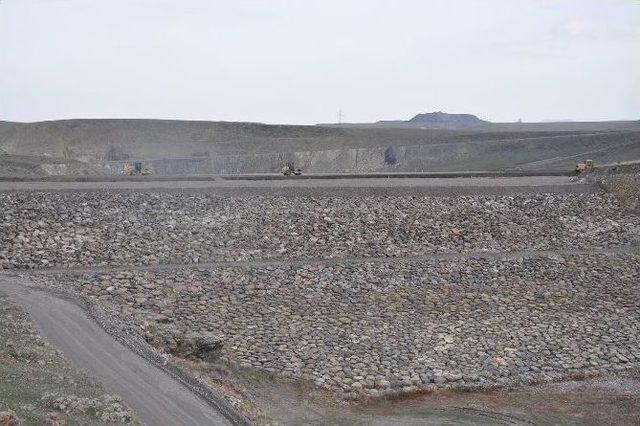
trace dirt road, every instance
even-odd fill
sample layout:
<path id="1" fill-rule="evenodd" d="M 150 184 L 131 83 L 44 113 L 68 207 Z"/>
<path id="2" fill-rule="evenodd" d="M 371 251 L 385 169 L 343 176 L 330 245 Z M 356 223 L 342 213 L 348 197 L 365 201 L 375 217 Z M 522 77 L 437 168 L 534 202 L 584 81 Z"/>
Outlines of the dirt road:
<path id="1" fill-rule="evenodd" d="M 542 250 L 494 251 L 448 252 L 396 257 L 344 257 L 255 260 L 218 261 L 191 263 L 164 263 L 153 265 L 95 266 L 79 267 L 47 267 L 30 270 L 29 273 L 33 275 L 61 274 L 105 273 L 117 271 L 143 271 L 170 270 L 186 268 L 205 268 L 228 267 L 253 268 L 288 266 L 353 264 L 372 263 L 381 264 L 428 261 L 432 260 L 453 261 L 476 259 L 487 259 L 491 260 L 544 257 L 553 256 L 572 256 L 592 254 L 601 254 L 613 256 L 619 254 L 638 253 L 640 248 L 636 245 L 605 248 L 593 248 L 589 250 L 568 249 L 562 250 Z"/>
<path id="2" fill-rule="evenodd" d="M 328 179 L 302 179 L 264 180 L 150 180 L 77 182 L 37 181 L 20 182 L 0 181 L 0 192 L 7 191 L 90 191 L 99 190 L 122 191 L 149 191 L 207 192 L 219 195 L 243 195 L 316 196 L 329 195 L 333 196 L 368 195 L 411 195 L 448 196 L 481 194 L 486 195 L 499 195 L 519 193 L 594 193 L 600 190 L 597 186 L 583 182 L 577 182 L 575 177 L 561 176 L 523 176 L 525 177 L 431 178 L 349 178 L 332 180 Z"/>
<path id="3" fill-rule="evenodd" d="M 29 312 L 41 336 L 55 347 L 61 350 L 72 363 L 103 383 L 105 387 L 122 397 L 135 412 L 142 423 L 146 425 L 228 425 L 232 423 L 220 413 L 189 390 L 182 384 L 145 360 L 115 340 L 86 315 L 84 311 L 76 304 L 39 290 L 28 289 L 20 279 L 0 275 L 0 291 L 6 293 Z"/>

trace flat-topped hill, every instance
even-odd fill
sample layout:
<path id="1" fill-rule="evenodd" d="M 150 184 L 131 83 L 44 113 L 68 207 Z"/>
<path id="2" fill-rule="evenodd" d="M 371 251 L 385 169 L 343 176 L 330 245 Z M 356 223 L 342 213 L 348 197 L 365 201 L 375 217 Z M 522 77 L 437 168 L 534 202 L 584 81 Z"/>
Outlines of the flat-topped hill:
<path id="1" fill-rule="evenodd" d="M 463 127 L 480 125 L 488 121 L 481 120 L 476 116 L 472 114 L 450 114 L 442 112 L 434 112 L 432 113 L 424 113 L 418 114 L 409 120 L 410 123 L 433 124 L 438 125 L 443 124 Z"/>

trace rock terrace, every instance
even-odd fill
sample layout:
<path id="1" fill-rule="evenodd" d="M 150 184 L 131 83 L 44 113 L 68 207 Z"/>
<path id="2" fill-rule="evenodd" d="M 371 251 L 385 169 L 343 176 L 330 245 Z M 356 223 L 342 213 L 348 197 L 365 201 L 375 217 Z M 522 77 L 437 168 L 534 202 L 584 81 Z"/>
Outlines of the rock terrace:
<path id="1" fill-rule="evenodd" d="M 39 277 L 47 284 L 70 287 L 129 316 L 145 329 L 149 342 L 170 351 L 181 337 L 192 332 L 217 334 L 223 341 L 222 356 L 230 361 L 294 377 L 305 377 L 319 385 L 347 393 L 365 392 L 372 395 L 439 387 L 479 388 L 511 383 L 526 383 L 602 373 L 639 369 L 640 357 L 640 255 L 615 256 L 590 256 L 527 258 L 512 260 L 479 260 L 385 264 L 367 263 L 356 265 L 311 265 L 290 267 L 186 269 L 175 271 L 102 273 L 74 276 Z"/>
<path id="2" fill-rule="evenodd" d="M 152 344 L 173 353 L 187 335 L 205 335 L 224 343 L 218 354 L 227 361 L 309 381 L 347 395 L 377 395 L 443 388 L 480 388 L 640 370 L 640 255 L 632 250 L 640 240 L 640 217 L 626 212 L 607 194 L 536 194 L 501 196 L 415 197 L 288 197 L 266 196 L 223 197 L 207 194 L 102 191 L 96 192 L 0 193 L 0 268 L 25 270 L 55 267 L 123 266 L 112 271 L 66 272 L 32 275 L 36 282 L 77 292 L 135 322 Z M 432 253 L 471 253 L 481 251 L 495 252 L 495 257 L 440 260 L 407 258 Z M 627 253 L 573 254 L 569 251 L 631 246 Z M 131 265 L 182 264 L 166 269 L 134 270 Z M 248 264 L 205 266 L 206 261 L 258 261 Z M 502 252 L 525 251 L 525 256 L 500 257 Z M 279 264 L 260 264 L 260 260 L 281 260 Z M 331 264 L 306 261 L 331 258 Z"/>
<path id="3" fill-rule="evenodd" d="M 204 194 L 88 192 L 72 193 L 0 193 L 0 268 L 34 268 L 54 266 L 66 267 L 96 265 L 149 265 L 165 263 L 198 263 L 220 260 L 239 260 L 405 256 L 441 252 L 500 251 L 606 247 L 634 243 L 640 234 L 640 217 L 626 214 L 611 197 L 599 194 L 550 194 L 506 196 L 412 197 L 288 198 L 263 196 L 227 198 Z"/>

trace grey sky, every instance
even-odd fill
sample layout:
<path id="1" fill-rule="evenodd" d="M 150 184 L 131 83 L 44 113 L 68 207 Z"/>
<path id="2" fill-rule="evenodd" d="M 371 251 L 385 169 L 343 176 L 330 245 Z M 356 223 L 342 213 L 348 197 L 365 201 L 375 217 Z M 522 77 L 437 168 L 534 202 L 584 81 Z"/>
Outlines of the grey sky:
<path id="1" fill-rule="evenodd" d="M 560 119 L 590 120 L 640 119 L 640 1 L 627 0 L 491 0 L 427 1 L 333 0 L 313 1 L 115 0 L 0 0 L 0 120 L 31 121 L 66 118 L 152 118 L 257 121 L 272 123 L 311 123 L 335 121 L 338 108 L 342 108 L 347 122 L 410 118 L 414 113 L 429 111 L 470 112 L 493 121 Z"/>

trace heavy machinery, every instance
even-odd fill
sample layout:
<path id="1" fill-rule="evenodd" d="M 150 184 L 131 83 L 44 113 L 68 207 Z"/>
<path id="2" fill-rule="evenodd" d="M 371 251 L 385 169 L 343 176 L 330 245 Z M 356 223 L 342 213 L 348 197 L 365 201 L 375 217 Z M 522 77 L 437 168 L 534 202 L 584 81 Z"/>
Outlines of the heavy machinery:
<path id="1" fill-rule="evenodd" d="M 302 174 L 302 170 L 299 168 L 295 168 L 293 163 L 291 162 L 290 162 L 283 165 L 280 170 L 283 175 L 285 176 L 289 176 L 293 175 L 297 176 Z"/>
<path id="2" fill-rule="evenodd" d="M 580 173 L 593 169 L 594 165 L 593 160 L 585 160 L 585 161 L 578 163 L 575 168 L 576 173 Z"/>
<path id="3" fill-rule="evenodd" d="M 126 164 L 124 167 L 123 173 L 130 176 L 137 175 L 147 176 L 152 174 L 151 170 L 148 168 L 143 168 L 141 162 L 134 162 L 132 166 L 132 164 Z"/>

